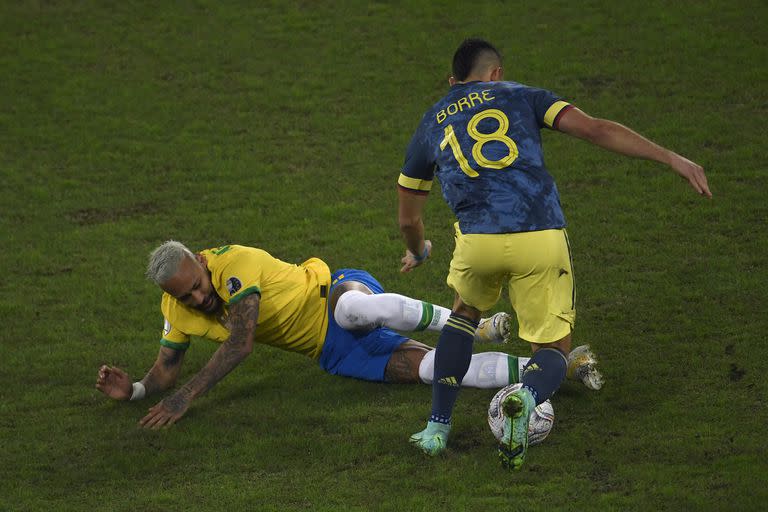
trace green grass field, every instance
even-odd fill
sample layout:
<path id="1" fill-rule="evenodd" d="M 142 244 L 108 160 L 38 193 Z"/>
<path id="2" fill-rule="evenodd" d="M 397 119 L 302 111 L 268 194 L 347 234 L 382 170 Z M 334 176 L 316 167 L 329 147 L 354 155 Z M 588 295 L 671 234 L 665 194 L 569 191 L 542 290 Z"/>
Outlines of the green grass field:
<path id="1" fill-rule="evenodd" d="M 0 194 L 2 357 L 0 376 L 0 510 L 622 510 L 765 510 L 768 506 L 766 295 L 768 287 L 768 185 L 763 154 L 768 95 L 768 7 L 764 1 L 452 2 L 450 7 L 430 2 L 105 2 L 39 1 L 3 2 L 0 10 Z M 158 290 L 142 277 L 148 252 L 169 237 L 199 249 L 229 243 L 256 245 L 291 263 L 319 255 L 333 267 L 366 267 L 389 289 L 449 306 L 453 296 L 444 282 L 452 249 L 451 215 L 436 191 L 427 206 L 427 230 L 436 247 L 432 261 L 409 276 L 398 274 L 402 245 L 397 229 L 395 183 L 406 145 L 422 114 L 446 90 L 452 52 L 464 36 L 486 36 L 504 51 L 506 78 L 556 91 L 590 114 L 617 120 L 704 165 L 715 198 L 707 202 L 658 164 L 623 158 L 556 133 L 544 134 L 548 167 L 558 180 L 574 252 L 578 289 L 577 343 L 590 343 L 600 356 L 607 385 L 597 394 L 569 382 L 555 395 L 556 427 L 544 444 L 531 450 L 522 472 L 502 471 L 484 418 L 492 391 L 464 390 L 460 395 L 449 454 L 429 460 L 407 445 L 408 435 L 422 428 L 430 407 L 428 386 L 386 386 L 327 376 L 309 359 L 261 347 L 167 431 L 144 432 L 135 425 L 155 401 L 112 403 L 93 388 L 99 364 L 117 364 L 139 380 L 155 359 L 162 322 Z M 206 362 L 216 347 L 199 339 L 186 356 L 184 381 Z M 528 346 L 517 340 L 504 349 L 527 356 Z"/>

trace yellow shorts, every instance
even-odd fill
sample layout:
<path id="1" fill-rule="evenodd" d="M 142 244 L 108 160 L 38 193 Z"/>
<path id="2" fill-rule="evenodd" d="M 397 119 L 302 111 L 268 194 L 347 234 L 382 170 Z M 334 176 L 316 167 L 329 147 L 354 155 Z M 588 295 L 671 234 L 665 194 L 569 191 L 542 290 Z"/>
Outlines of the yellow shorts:
<path id="1" fill-rule="evenodd" d="M 519 327 L 519 337 L 529 342 L 546 343 L 560 340 L 571 332 L 575 319 L 575 304 L 574 279 L 569 243 L 565 229 L 554 229 L 541 231 L 501 234 L 462 234 L 456 222 L 456 244 L 447 281 L 465 303 L 482 311 L 490 310 L 498 301 L 504 282 L 508 284 L 510 302 L 517 316 Z"/>

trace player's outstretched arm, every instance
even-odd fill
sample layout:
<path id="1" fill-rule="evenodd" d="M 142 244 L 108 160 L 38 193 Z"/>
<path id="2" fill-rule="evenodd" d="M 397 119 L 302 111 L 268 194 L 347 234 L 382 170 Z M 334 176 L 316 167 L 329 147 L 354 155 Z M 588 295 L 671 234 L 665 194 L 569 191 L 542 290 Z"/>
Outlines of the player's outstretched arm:
<path id="1" fill-rule="evenodd" d="M 217 350 L 206 365 L 180 389 L 151 408 L 146 416 L 139 421 L 142 427 L 155 429 L 172 425 L 184 415 L 192 400 L 206 392 L 210 389 L 249 355 L 253 349 L 253 336 L 257 323 L 260 299 L 258 294 L 251 294 L 231 307 L 229 314 L 230 337 Z"/>
<path id="2" fill-rule="evenodd" d="M 422 214 L 427 195 L 411 193 L 402 189 L 398 189 L 399 204 L 398 217 L 400 229 L 407 247 L 405 255 L 401 260 L 402 265 L 401 272 L 405 273 L 410 271 L 425 261 L 431 253 L 431 242 L 424 238 L 424 227 L 422 219 Z"/>
<path id="3" fill-rule="evenodd" d="M 629 156 L 653 160 L 668 165 L 679 175 L 688 181 L 691 186 L 701 195 L 712 198 L 703 168 L 699 165 L 666 148 L 654 143 L 623 125 L 609 120 L 594 118 L 576 108 L 572 108 L 562 115 L 557 127 L 560 131 L 585 140 L 609 150 Z"/>
<path id="4" fill-rule="evenodd" d="M 146 375 L 141 381 L 145 389 L 145 396 L 171 388 L 175 383 L 181 368 L 184 352 L 161 346 L 157 359 Z M 99 370 L 96 384 L 96 388 L 107 396 L 116 400 L 129 400 L 133 392 L 133 386 L 129 375 L 117 366 L 102 365 Z"/>
<path id="5" fill-rule="evenodd" d="M 155 393 L 164 391 L 173 387 L 176 382 L 181 369 L 183 359 L 185 352 L 184 350 L 176 350 L 168 347 L 162 346 L 159 351 L 157 359 L 152 367 L 141 381 L 145 388 L 147 396 Z"/>

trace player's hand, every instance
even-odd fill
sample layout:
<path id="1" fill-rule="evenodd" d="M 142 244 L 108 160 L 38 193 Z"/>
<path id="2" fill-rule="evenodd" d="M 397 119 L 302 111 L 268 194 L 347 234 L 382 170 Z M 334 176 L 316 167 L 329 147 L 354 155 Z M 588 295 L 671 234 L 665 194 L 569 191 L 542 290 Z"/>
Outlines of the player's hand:
<path id="1" fill-rule="evenodd" d="M 699 165 L 679 155 L 675 155 L 670 165 L 675 172 L 688 181 L 691 186 L 701 195 L 712 198 L 712 194 L 709 189 L 706 177 L 703 168 Z"/>
<path id="2" fill-rule="evenodd" d="M 400 271 L 403 273 L 409 272 L 426 261 L 431 255 L 432 244 L 430 240 L 425 240 L 424 244 L 425 248 L 425 252 L 426 256 L 422 260 L 417 260 L 415 256 L 411 251 L 406 249 L 405 256 L 400 260 L 403 265 Z"/>
<path id="3" fill-rule="evenodd" d="M 128 374 L 119 368 L 106 365 L 102 365 L 99 369 L 96 384 L 96 388 L 110 398 L 117 400 L 126 400 L 130 399 L 133 390 L 131 380 Z"/>
<path id="4" fill-rule="evenodd" d="M 181 392 L 178 392 L 168 397 L 149 409 L 148 414 L 139 421 L 139 425 L 144 428 L 157 429 L 170 426 L 177 422 L 185 413 L 188 409 L 190 400 Z"/>

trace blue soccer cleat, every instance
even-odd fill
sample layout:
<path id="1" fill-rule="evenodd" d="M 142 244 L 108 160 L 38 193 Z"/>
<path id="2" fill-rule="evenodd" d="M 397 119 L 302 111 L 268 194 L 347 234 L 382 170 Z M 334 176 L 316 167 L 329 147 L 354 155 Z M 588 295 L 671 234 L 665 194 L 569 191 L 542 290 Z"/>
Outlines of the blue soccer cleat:
<path id="1" fill-rule="evenodd" d="M 505 398 L 501 405 L 505 416 L 503 434 L 499 447 L 499 456 L 502 466 L 510 469 L 519 470 L 523 463 L 527 452 L 528 444 L 528 434 L 529 418 L 536 406 L 535 401 L 530 391 L 525 388 L 521 388 Z"/>
<path id="2" fill-rule="evenodd" d="M 413 434 L 410 438 L 410 443 L 416 446 L 429 456 L 435 456 L 445 451 L 451 426 L 447 424 L 429 421 L 426 428 L 420 432 Z"/>

